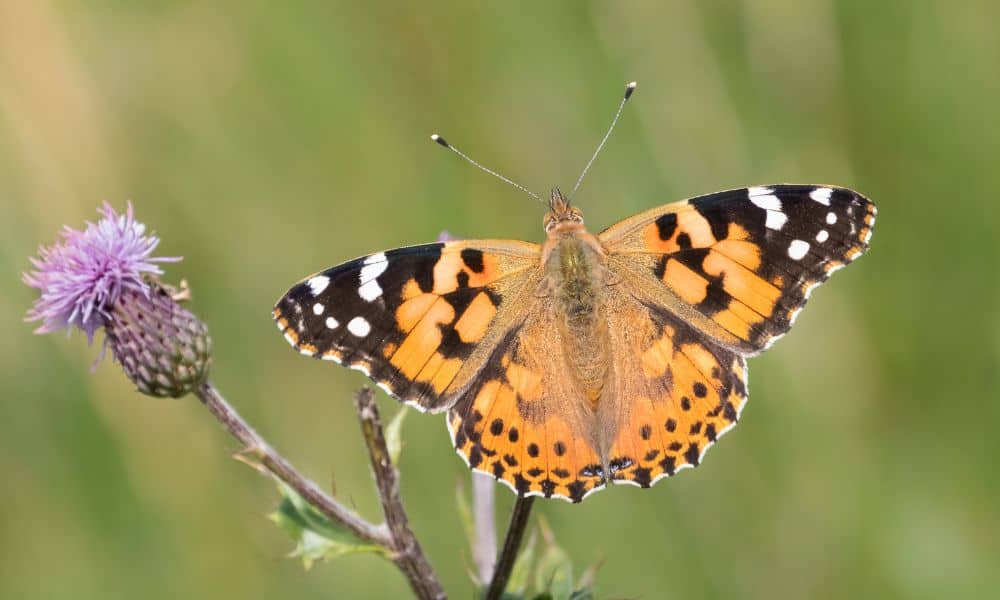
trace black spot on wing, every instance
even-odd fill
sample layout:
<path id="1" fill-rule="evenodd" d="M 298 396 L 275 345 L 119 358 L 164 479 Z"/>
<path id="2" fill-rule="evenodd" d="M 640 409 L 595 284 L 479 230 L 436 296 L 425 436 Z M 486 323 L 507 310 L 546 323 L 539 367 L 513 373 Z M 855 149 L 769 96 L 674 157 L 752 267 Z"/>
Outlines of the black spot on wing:
<path id="1" fill-rule="evenodd" d="M 688 448 L 685 452 L 684 457 L 688 463 L 694 466 L 698 466 L 700 454 L 699 447 L 697 443 L 690 443 Z"/>
<path id="2" fill-rule="evenodd" d="M 677 214 L 673 212 L 668 212 L 657 218 L 655 222 L 658 229 L 658 235 L 661 240 L 665 241 L 670 239 L 675 233 L 677 226 Z"/>
<path id="3" fill-rule="evenodd" d="M 572 502 L 577 503 L 581 501 L 586 492 L 586 485 L 583 481 L 575 480 L 567 486 L 570 494 L 570 498 Z"/>
<path id="4" fill-rule="evenodd" d="M 475 273 L 482 273 L 485 267 L 484 266 L 483 252 L 480 250 L 472 248 L 466 248 L 461 251 L 461 257 L 466 266 Z"/>
<path id="5" fill-rule="evenodd" d="M 706 202 L 704 198 L 693 200 L 691 203 L 695 208 L 709 223 L 713 237 L 717 240 L 722 240 L 726 238 L 728 234 L 729 219 L 721 219 L 714 213 L 717 209 L 718 204 Z"/>
<path id="6" fill-rule="evenodd" d="M 670 259 L 669 255 L 662 255 L 658 257 L 656 266 L 654 268 L 654 273 L 657 279 L 662 281 L 666 270 L 667 263 Z"/>
<path id="7" fill-rule="evenodd" d="M 724 290 L 723 276 L 710 276 L 704 273 L 700 274 L 708 280 L 705 298 L 695 306 L 697 309 L 707 316 L 712 316 L 728 308 L 733 298 Z"/>
<path id="8" fill-rule="evenodd" d="M 711 250 L 710 248 L 691 248 L 689 243 L 688 248 L 670 255 L 670 259 L 677 260 L 703 277 L 708 278 L 705 274 L 703 264 L 705 259 Z M 681 234 L 678 238 L 678 242 L 680 242 L 680 238 L 687 234 Z"/>

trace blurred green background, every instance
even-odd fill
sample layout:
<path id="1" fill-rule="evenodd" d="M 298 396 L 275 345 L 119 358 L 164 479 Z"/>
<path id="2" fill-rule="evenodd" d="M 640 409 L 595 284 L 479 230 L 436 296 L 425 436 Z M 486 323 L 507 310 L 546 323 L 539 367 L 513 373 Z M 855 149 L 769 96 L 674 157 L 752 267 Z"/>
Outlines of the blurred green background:
<path id="1" fill-rule="evenodd" d="M 297 356 L 279 336 L 268 314 L 274 300 L 301 276 L 369 251 L 433 240 L 442 228 L 462 236 L 541 240 L 541 207 L 434 146 L 426 136 L 437 131 L 476 158 L 538 191 L 572 183 L 605 129 L 626 80 L 641 82 L 621 125 L 577 197 L 593 231 L 655 204 L 727 188 L 786 181 L 835 183 L 855 188 L 877 201 L 880 215 L 870 254 L 817 292 L 791 335 L 751 364 L 751 401 L 740 426 L 711 452 L 703 466 L 646 490 L 618 486 L 575 506 L 553 500 L 536 504 L 579 568 L 600 557 L 599 597 L 684 598 L 982 597 L 995 592 L 1000 554 L 1000 441 L 995 432 L 1000 413 L 1000 180 L 1000 6 L 996 2 L 777 0 L 758 2 L 422 2 L 418 3 L 122 1 L 60 2 L 0 2 L 0 306 L 4 313 L 0 362 L 0 596 L 7 598 L 302 598 L 405 595 L 409 588 L 390 564 L 370 555 L 351 556 L 303 573 L 286 536 L 264 519 L 277 498 L 272 484 L 229 458 L 236 445 L 193 399 L 155 400 L 137 395 L 110 359 L 88 372 L 97 352 L 80 335 L 35 337 L 21 319 L 35 295 L 18 280 L 39 243 L 50 243 L 63 223 L 79 228 L 103 200 L 135 203 L 138 216 L 162 237 L 161 254 L 186 257 L 166 278 L 187 278 L 215 340 L 214 380 L 234 404 L 292 461 L 372 519 L 378 514 L 349 394 L 365 380 L 360 374 Z M 470 598 L 469 555 L 454 507 L 455 485 L 469 476 L 449 446 L 442 417 L 413 414 L 406 424 L 401 483 L 414 525 L 451 595 Z M 498 487 L 502 521 L 513 496 Z"/>

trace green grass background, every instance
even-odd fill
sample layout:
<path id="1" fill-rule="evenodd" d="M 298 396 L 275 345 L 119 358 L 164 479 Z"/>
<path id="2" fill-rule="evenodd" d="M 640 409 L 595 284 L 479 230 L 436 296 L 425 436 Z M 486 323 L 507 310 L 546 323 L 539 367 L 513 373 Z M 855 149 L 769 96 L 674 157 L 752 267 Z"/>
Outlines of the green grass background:
<path id="1" fill-rule="evenodd" d="M 834 183 L 856 188 L 878 203 L 879 218 L 870 253 L 817 292 L 789 337 L 750 364 L 751 401 L 739 426 L 709 453 L 704 465 L 646 490 L 618 486 L 575 506 L 551 500 L 536 505 L 579 567 L 603 556 L 597 591 L 601 597 L 682 598 L 976 598 L 995 593 L 1000 552 L 998 419 L 1000 415 L 1000 180 L 1000 6 L 996 2 L 777 0 L 758 2 L 422 2 L 418 3 L 118 1 L 60 2 L 0 2 L 0 293 L 0 473 L 0 598 L 296 598 L 401 596 L 409 589 L 391 565 L 371 555 L 351 556 L 303 573 L 286 537 L 264 518 L 275 504 L 275 487 L 228 456 L 236 447 L 194 399 L 158 400 L 137 395 L 109 359 L 89 373 L 95 354 L 80 335 L 35 337 L 21 319 L 35 295 L 18 280 L 39 243 L 51 241 L 63 223 L 79 228 L 103 199 L 119 207 L 133 199 L 138 216 L 162 236 L 162 254 L 184 256 L 167 279 L 188 278 L 215 341 L 213 378 L 234 404 L 295 463 L 372 519 L 378 514 L 349 394 L 365 380 L 360 374 L 302 358 L 288 348 L 269 319 L 270 305 L 291 283 L 316 270 L 379 249 L 433 240 L 442 228 L 462 236 L 541 240 L 541 207 L 434 146 L 426 137 L 436 130 L 483 162 L 538 190 L 571 185 L 605 129 L 625 81 L 637 78 L 641 87 L 577 199 L 593 230 L 667 201 L 727 188 L 784 181 Z M 451 595 L 470 598 L 469 557 L 454 506 L 454 486 L 468 477 L 439 416 L 412 415 L 406 425 L 401 484 L 412 522 Z M 503 512 L 512 495 L 497 488 Z"/>

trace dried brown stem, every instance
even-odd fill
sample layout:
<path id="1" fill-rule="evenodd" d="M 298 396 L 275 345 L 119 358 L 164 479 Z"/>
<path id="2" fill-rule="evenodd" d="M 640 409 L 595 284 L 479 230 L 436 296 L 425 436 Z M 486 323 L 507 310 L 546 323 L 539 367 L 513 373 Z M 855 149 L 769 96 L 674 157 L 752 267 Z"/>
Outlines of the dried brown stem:
<path id="1" fill-rule="evenodd" d="M 418 541 L 410 526 L 399 492 L 398 473 L 391 459 L 380 420 L 374 392 L 369 388 L 363 388 L 354 395 L 355 404 L 361 424 L 363 436 L 368 448 L 372 470 L 378 489 L 383 511 L 392 539 L 393 561 L 406 577 L 413 591 L 421 599 L 445 599 L 445 594 Z"/>

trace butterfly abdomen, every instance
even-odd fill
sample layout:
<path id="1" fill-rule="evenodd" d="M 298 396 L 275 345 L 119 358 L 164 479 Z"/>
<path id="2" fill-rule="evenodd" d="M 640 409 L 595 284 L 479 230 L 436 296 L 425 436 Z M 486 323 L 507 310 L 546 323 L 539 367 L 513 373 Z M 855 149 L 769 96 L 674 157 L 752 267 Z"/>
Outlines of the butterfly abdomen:
<path id="1" fill-rule="evenodd" d="M 552 279 L 556 297 L 555 307 L 560 334 L 572 373 L 578 381 L 591 408 L 595 409 L 600 399 L 607 376 L 609 361 L 608 351 L 609 343 L 604 315 L 601 274 L 604 270 L 594 245 L 576 235 L 569 234 L 559 241 L 549 267 L 549 275 Z"/>

